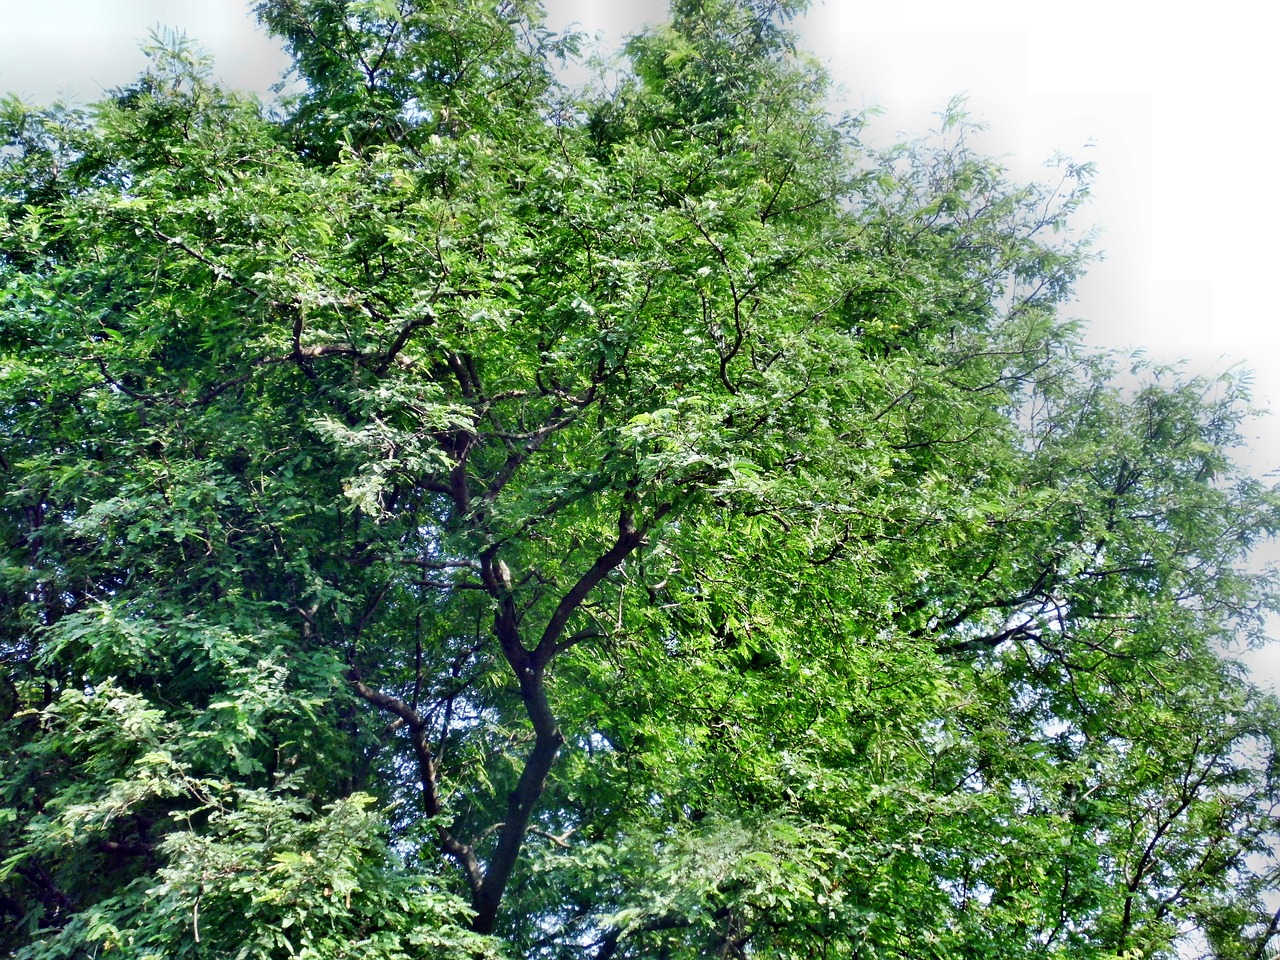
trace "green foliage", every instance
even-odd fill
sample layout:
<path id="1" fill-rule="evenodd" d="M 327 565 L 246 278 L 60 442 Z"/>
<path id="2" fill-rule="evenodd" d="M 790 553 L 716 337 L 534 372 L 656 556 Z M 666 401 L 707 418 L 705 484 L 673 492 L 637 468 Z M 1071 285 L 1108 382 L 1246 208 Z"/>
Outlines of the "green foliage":
<path id="1" fill-rule="evenodd" d="M 32 958 L 70 958 L 98 952 L 138 958 L 197 957 L 374 957 L 392 960 L 445 956 L 494 957 L 490 943 L 464 930 L 468 912 L 459 900 L 441 892 L 434 878 L 414 876 L 394 867 L 382 835 L 384 829 L 368 795 L 354 793 L 319 810 L 293 792 L 286 781 L 274 790 L 240 790 L 211 784 L 218 797 L 209 808 L 188 813 L 157 849 L 166 865 L 76 915 L 55 934 L 21 953 Z"/>
<path id="2" fill-rule="evenodd" d="M 858 118 L 830 119 L 825 78 L 794 46 L 790 2 L 679 0 L 668 24 L 630 41 L 629 69 L 595 91 L 561 89 L 550 67 L 575 41 L 549 35 L 534 4 L 264 0 L 257 13 L 293 54 L 301 91 L 272 110 L 217 88 L 184 42 L 157 44 L 149 73 L 88 111 L 3 104 L 0 180 L 0 951 L 24 958 L 127 956 L 1063 958 L 1260 957 L 1275 946 L 1278 708 L 1226 655 L 1263 637 L 1275 585 L 1245 562 L 1276 526 L 1277 495 L 1233 466 L 1248 399 L 1240 379 L 1201 380 L 1089 353 L 1061 311 L 1090 251 L 1068 222 L 1087 194 L 1089 167 L 1062 161 L 1048 185 L 1019 186 L 965 144 L 969 126 L 953 103 L 936 136 L 878 152 L 858 142 Z"/>

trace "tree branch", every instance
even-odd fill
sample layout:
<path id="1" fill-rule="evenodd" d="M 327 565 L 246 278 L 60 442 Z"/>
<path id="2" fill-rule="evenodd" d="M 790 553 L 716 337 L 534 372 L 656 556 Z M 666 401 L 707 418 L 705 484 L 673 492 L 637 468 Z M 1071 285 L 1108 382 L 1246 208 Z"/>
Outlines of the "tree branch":
<path id="1" fill-rule="evenodd" d="M 561 599 L 546 626 L 533 655 L 538 665 L 544 665 L 570 644 L 560 645 L 560 638 L 569 620 L 592 590 L 633 551 L 643 543 L 648 532 L 673 509 L 674 504 L 669 502 L 659 505 L 647 521 L 639 527 L 635 525 L 630 505 L 635 495 L 629 491 L 620 512 L 618 537 L 610 548 L 598 558 Z"/>
<path id="2" fill-rule="evenodd" d="M 425 813 L 431 818 L 438 818 L 445 810 L 439 791 L 437 763 L 428 738 L 429 732 L 421 716 L 407 703 L 369 686 L 362 681 L 354 667 L 346 674 L 355 691 L 360 697 L 379 709 L 392 714 L 407 728 L 418 765 Z M 484 877 L 484 871 L 472 847 L 458 840 L 439 822 L 435 828 L 441 849 L 462 867 L 474 896 L 480 890 Z"/>

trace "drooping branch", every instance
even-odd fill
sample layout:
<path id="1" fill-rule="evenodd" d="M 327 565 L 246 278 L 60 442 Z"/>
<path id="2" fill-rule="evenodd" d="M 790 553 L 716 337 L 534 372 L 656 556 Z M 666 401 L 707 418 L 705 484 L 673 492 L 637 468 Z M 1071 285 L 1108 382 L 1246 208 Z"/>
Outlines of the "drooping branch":
<path id="1" fill-rule="evenodd" d="M 403 701 L 364 683 L 353 668 L 348 674 L 354 690 L 360 697 L 379 709 L 397 717 L 396 724 L 407 728 L 418 766 L 425 814 L 431 818 L 437 818 L 446 811 L 439 789 L 438 764 L 430 742 L 428 725 L 416 710 Z M 438 823 L 436 829 L 441 849 L 461 866 L 474 896 L 480 890 L 484 877 L 484 871 L 472 847 L 456 838 L 444 825 Z"/>

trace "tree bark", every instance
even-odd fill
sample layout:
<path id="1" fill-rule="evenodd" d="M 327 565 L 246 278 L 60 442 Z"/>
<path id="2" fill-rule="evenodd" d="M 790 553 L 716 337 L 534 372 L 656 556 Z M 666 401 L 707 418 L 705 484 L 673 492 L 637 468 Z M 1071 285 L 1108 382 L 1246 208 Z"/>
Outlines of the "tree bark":
<path id="1" fill-rule="evenodd" d="M 528 757 L 516 787 L 508 796 L 507 817 L 500 831 L 498 842 L 473 903 L 476 913 L 471 927 L 478 933 L 488 934 L 494 931 L 498 911 L 520 853 L 533 812 L 544 790 L 546 780 L 564 739 L 554 719 L 546 696 L 541 669 L 526 668 L 520 678 L 521 695 L 536 732 L 535 744 Z"/>

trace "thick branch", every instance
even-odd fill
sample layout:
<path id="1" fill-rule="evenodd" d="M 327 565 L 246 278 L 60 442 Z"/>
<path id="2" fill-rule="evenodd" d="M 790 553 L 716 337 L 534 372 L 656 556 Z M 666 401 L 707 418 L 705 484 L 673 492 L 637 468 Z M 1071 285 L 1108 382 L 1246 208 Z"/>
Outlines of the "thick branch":
<path id="1" fill-rule="evenodd" d="M 498 841 L 481 884 L 472 900 L 476 913 L 471 927 L 478 932 L 488 934 L 494 929 L 499 908 L 520 853 L 533 812 L 545 788 L 545 782 L 564 739 L 555 721 L 546 697 L 542 671 L 526 668 L 519 676 L 521 696 L 536 733 L 535 744 L 527 758 L 516 787 L 508 796 L 507 816 L 500 831 Z"/>
<path id="2" fill-rule="evenodd" d="M 377 359 L 374 369 L 376 375 L 383 376 L 402 351 L 412 335 L 416 330 L 429 326 L 434 322 L 434 317 L 429 316 L 404 323 L 385 352 Z"/>
<path id="3" fill-rule="evenodd" d="M 936 651 L 941 657 L 961 653 L 991 650 L 1008 640 L 1018 638 L 1026 638 L 1037 639 L 1037 634 L 1032 628 L 1032 621 L 1028 621 L 1000 631 L 943 645 L 937 647 Z"/>
<path id="4" fill-rule="evenodd" d="M 473 894 L 473 930 L 487 934 L 493 931 L 499 909 L 526 836 L 533 813 L 545 787 L 546 779 L 564 740 L 547 698 L 544 681 L 545 666 L 561 648 L 558 642 L 570 618 L 596 585 L 645 539 L 645 534 L 673 508 L 671 503 L 660 505 L 643 525 L 637 527 L 632 511 L 636 498 L 633 491 L 628 490 L 620 513 L 618 539 L 562 597 L 545 628 L 536 650 L 530 651 L 521 640 L 511 572 L 492 547 L 481 559 L 482 578 L 489 593 L 498 602 L 493 623 L 503 654 L 518 679 L 522 701 L 536 737 L 514 790 L 508 794 L 507 815 L 500 829 L 498 841 L 478 890 Z M 585 638 L 585 633 L 569 639 L 573 642 Z"/>
<path id="5" fill-rule="evenodd" d="M 1280 931 L 1280 908 L 1272 916 L 1267 928 L 1256 942 L 1252 960 L 1263 960 L 1267 946 L 1270 942 Z"/>
<path id="6" fill-rule="evenodd" d="M 661 504 L 643 525 L 636 527 L 628 502 L 620 513 L 618 537 L 612 546 L 598 558 L 561 599 L 546 626 L 534 654 L 535 662 L 542 666 L 569 644 L 561 645 L 560 639 L 571 617 L 594 588 L 630 554 L 643 543 L 647 534 L 674 506 L 670 503 Z"/>

